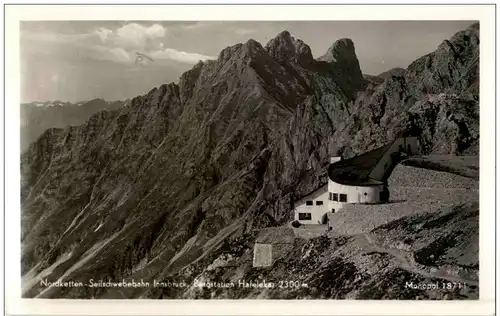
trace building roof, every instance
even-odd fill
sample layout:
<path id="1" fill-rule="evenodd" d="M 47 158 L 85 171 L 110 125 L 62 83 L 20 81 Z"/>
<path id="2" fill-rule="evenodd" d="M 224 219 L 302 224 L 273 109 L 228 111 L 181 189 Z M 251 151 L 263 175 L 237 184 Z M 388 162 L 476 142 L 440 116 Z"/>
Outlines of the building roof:
<path id="1" fill-rule="evenodd" d="M 388 144 L 388 145 L 372 150 L 358 156 L 331 164 L 328 169 L 329 178 L 333 181 L 340 184 L 361 186 L 378 185 L 383 184 L 382 182 L 369 178 L 371 172 L 386 152 L 390 148 L 392 144 Z"/>
<path id="2" fill-rule="evenodd" d="M 320 195 L 328 191 L 328 183 L 323 183 L 318 187 L 310 191 L 306 194 L 303 195 L 299 198 L 294 201 L 294 206 L 297 206 L 297 204 L 301 204 L 303 201 L 304 200 L 311 196 L 316 194 Z"/>

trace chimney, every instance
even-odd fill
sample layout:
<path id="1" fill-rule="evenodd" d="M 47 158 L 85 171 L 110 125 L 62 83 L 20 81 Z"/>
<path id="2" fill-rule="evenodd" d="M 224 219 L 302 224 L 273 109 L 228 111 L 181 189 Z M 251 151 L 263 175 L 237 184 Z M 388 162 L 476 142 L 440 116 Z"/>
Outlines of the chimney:
<path id="1" fill-rule="evenodd" d="M 341 156 L 337 156 L 335 157 L 331 157 L 330 160 L 330 164 L 336 163 L 337 162 L 343 159 L 342 158 Z"/>

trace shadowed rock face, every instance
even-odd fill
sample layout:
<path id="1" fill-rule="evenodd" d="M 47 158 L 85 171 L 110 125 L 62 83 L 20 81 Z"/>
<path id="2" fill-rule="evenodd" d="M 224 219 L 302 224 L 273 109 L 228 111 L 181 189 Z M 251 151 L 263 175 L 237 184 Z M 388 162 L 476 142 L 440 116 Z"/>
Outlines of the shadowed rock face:
<path id="1" fill-rule="evenodd" d="M 402 76 L 393 76 L 377 86 L 368 86 L 361 73 L 351 40 L 340 40 L 319 60 L 312 59 L 309 46 L 284 31 L 264 47 L 253 39 L 224 49 L 217 59 L 199 63 L 182 75 L 178 83 L 165 84 L 133 99 L 128 107 L 95 113 L 81 126 L 48 129 L 21 156 L 22 242 L 22 274 L 35 275 L 48 268 L 53 282 L 61 277 L 75 281 L 110 279 L 160 280 L 181 272 L 193 263 L 201 265 L 230 238 L 252 235 L 257 229 L 280 224 L 291 218 L 291 201 L 324 183 L 328 158 L 343 153 L 346 157 L 386 143 L 395 131 L 415 132 L 425 143 L 427 152 L 450 153 L 477 152 L 479 139 L 477 94 L 478 88 L 478 25 L 456 34 L 436 51 L 415 61 Z M 24 291 L 24 296 L 84 298 L 93 297 L 151 297 L 147 289 L 71 288 L 52 288 L 45 291 L 36 285 Z M 430 94 L 444 93 L 441 99 Z"/>
<path id="2" fill-rule="evenodd" d="M 406 69 L 405 69 L 397 67 L 392 69 L 391 69 L 376 76 L 383 79 L 384 80 L 386 80 L 393 76 L 404 76 Z"/>
<path id="3" fill-rule="evenodd" d="M 351 96 L 355 96 L 356 92 L 364 89 L 367 83 L 361 71 L 359 63 L 355 51 L 354 44 L 351 39 L 343 38 L 344 39 L 337 40 L 328 50 L 325 55 L 318 58 L 319 61 L 324 61 L 329 63 L 334 73 L 334 77 L 339 78 L 337 82 L 342 89 Z"/>

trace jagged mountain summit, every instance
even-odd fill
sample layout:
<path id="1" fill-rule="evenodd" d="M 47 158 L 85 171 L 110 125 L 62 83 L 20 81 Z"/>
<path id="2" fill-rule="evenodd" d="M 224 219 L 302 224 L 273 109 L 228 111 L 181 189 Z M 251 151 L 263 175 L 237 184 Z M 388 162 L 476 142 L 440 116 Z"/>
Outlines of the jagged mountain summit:
<path id="1" fill-rule="evenodd" d="M 417 60 L 408 67 L 403 75 L 392 76 L 379 85 L 372 85 L 363 77 L 352 41 L 345 39 L 335 42 L 324 56 L 315 61 L 308 46 L 285 31 L 264 46 L 253 40 L 225 48 L 215 60 L 200 62 L 182 75 L 178 83 L 165 84 L 131 100 L 128 106 L 96 113 L 80 126 L 47 129 L 21 156 L 22 252 L 23 296 L 47 298 L 97 298 L 180 297 L 185 294 L 167 289 L 137 288 L 41 287 L 35 277 L 45 275 L 54 281 L 61 278 L 84 282 L 90 280 L 168 280 L 174 276 L 191 275 L 204 270 L 224 247 L 235 247 L 262 228 L 283 224 L 290 219 L 293 200 L 323 183 L 329 157 L 341 154 L 348 157 L 383 144 L 397 133 L 415 134 L 425 146 L 425 153 L 477 153 L 479 140 L 478 80 L 479 26 L 473 25 L 442 44 L 436 51 Z"/>

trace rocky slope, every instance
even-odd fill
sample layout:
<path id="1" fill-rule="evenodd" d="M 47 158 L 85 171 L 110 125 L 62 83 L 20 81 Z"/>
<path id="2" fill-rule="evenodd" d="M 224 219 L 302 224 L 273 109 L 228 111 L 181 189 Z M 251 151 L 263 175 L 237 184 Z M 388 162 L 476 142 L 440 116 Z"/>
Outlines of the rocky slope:
<path id="1" fill-rule="evenodd" d="M 409 299 L 479 299 L 478 272 L 478 203 L 466 203 L 432 214 L 426 213 L 405 217 L 362 234 L 348 236 L 329 233 L 310 239 L 296 238 L 274 262 L 272 268 L 253 268 L 252 261 L 254 239 L 250 237 L 231 240 L 210 258 L 196 266 L 192 266 L 164 280 L 172 282 L 183 280 L 187 285 L 181 289 L 156 287 L 151 293 L 154 298 L 211 298 L 236 299 L 246 298 L 257 299 Z M 244 286 L 241 282 L 259 284 L 273 284 L 273 287 L 255 288 Z M 203 271 L 198 268 L 204 264 L 207 268 Z"/>
<path id="2" fill-rule="evenodd" d="M 75 104 L 67 102 L 56 101 L 50 102 L 39 102 L 23 103 L 20 108 L 21 126 L 20 137 L 21 135 L 21 150 L 24 151 L 33 142 L 46 130 L 50 128 L 63 128 L 67 126 L 75 126 L 83 124 L 91 115 L 103 110 L 114 110 L 126 105 L 130 100 L 122 101 L 107 102 L 102 99 L 95 99 L 90 101 L 80 102 Z"/>
<path id="3" fill-rule="evenodd" d="M 374 85 L 378 85 L 382 83 L 393 76 L 404 76 L 406 69 L 397 67 L 395 68 L 394 68 L 384 72 L 377 75 L 371 75 L 365 74 L 363 75 L 365 79 Z"/>
<path id="4" fill-rule="evenodd" d="M 32 280 L 45 275 L 53 282 L 59 279 L 86 282 L 90 279 L 119 280 L 165 280 L 189 267 L 204 268 L 231 239 L 242 245 L 261 228 L 278 225 L 290 219 L 292 201 L 326 181 L 326 166 L 329 157 L 340 153 L 349 156 L 384 143 L 396 133 L 418 134 L 426 153 L 452 153 L 477 152 L 479 139 L 478 118 L 478 25 L 473 25 L 442 44 L 436 51 L 417 60 L 407 68 L 404 76 L 394 76 L 375 86 L 363 78 L 352 41 L 345 39 L 335 42 L 324 56 L 315 61 L 308 46 L 285 31 L 264 46 L 253 40 L 225 48 L 216 59 L 199 63 L 182 75 L 178 83 L 165 84 L 133 99 L 129 106 L 117 110 L 97 112 L 80 126 L 48 129 L 22 155 L 21 173 L 22 227 L 22 273 L 25 278 L 23 293 L 24 297 L 113 298 L 158 297 L 158 293 L 148 288 L 43 287 Z M 169 293 L 162 296 L 175 297 L 183 293 Z"/>
<path id="5" fill-rule="evenodd" d="M 479 24 L 474 24 L 466 30 L 457 33 L 449 40 L 443 41 L 436 51 L 422 57 L 410 64 L 404 73 L 398 72 L 394 73 L 381 84 L 368 89 L 354 102 L 347 127 L 337 132 L 334 138 L 346 140 L 345 145 L 350 145 L 355 152 L 382 144 L 387 138 L 400 133 L 417 134 L 424 145 L 424 153 L 438 153 L 449 154 L 478 153 L 479 127 L 479 103 L 478 99 L 479 83 Z"/>
<path id="6" fill-rule="evenodd" d="M 404 74 L 406 70 L 403 68 L 396 67 L 384 72 L 377 75 L 377 77 L 381 78 L 384 80 L 386 80 L 392 77 L 393 76 L 404 76 Z"/>

